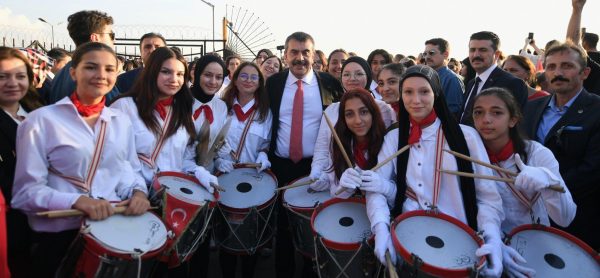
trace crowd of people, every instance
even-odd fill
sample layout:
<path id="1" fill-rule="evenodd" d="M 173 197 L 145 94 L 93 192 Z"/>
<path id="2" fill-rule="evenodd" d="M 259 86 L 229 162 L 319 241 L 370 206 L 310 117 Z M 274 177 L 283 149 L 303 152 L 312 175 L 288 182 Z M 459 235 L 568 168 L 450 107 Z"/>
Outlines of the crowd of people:
<path id="1" fill-rule="evenodd" d="M 191 173 L 211 193 L 219 182 L 215 172 L 229 173 L 240 163 L 254 163 L 259 172 L 271 169 L 281 187 L 300 177 L 310 176 L 313 191 L 329 191 L 332 197 L 364 196 L 374 240 L 374 254 L 385 265 L 387 252 L 393 261 L 400 261 L 391 239 L 391 220 L 404 213 L 417 210 L 436 210 L 457 219 L 483 235 L 484 243 L 475 253 L 489 258 L 482 276 L 532 277 L 535 273 L 516 250 L 503 242 L 503 237 L 520 225 L 535 223 L 560 228 L 600 252 L 600 205 L 600 95 L 600 52 L 596 49 L 599 35 L 581 31 L 580 20 L 586 0 L 572 0 L 573 11 L 564 38 L 558 37 L 540 49 L 533 38 L 527 38 L 521 52 L 506 56 L 500 49 L 500 38 L 490 30 L 473 33 L 467 43 L 469 56 L 463 60 L 451 58 L 449 41 L 435 37 L 424 42 L 424 51 L 415 56 L 394 55 L 377 48 L 365 59 L 341 48 L 327 55 L 316 48 L 316 39 L 304 32 L 294 32 L 286 38 L 283 59 L 263 48 L 252 62 L 233 54 L 224 59 L 214 52 L 189 62 L 158 33 L 147 33 L 140 38 L 141 66 L 131 69 L 114 53 L 113 17 L 98 11 L 80 11 L 69 16 L 67 30 L 78 48 L 72 53 L 56 48 L 44 54 L 34 50 L 0 47 L 0 233 L 0 277 L 53 277 L 79 231 L 82 217 L 50 219 L 35 215 L 40 211 L 77 209 L 93 220 L 103 220 L 115 214 L 115 206 L 126 206 L 125 215 L 139 215 L 150 209 L 149 186 L 158 170 Z M 297 267 L 289 218 L 279 203 L 274 248 L 276 277 L 293 277 Z M 158 268 L 153 275 L 173 277 L 208 277 L 210 240 L 205 240 L 189 260 L 175 268 Z M 242 255 L 218 252 L 223 277 L 235 277 L 236 262 L 240 260 L 243 277 L 254 277 L 258 253 Z M 445 149 L 515 172 L 514 183 L 476 178 L 469 174 L 506 178 L 502 173 L 455 156 Z M 230 128 L 214 161 L 202 161 L 203 148 L 211 146 L 226 123 Z M 312 260 L 302 255 L 301 277 L 316 277 Z M 369 170 L 407 145 L 409 149 L 376 170 Z M 335 128 L 329 129 L 325 116 L 333 122 Z M 464 173 L 459 176 L 439 169 Z M 339 146 L 331 137 L 339 136 Z"/>

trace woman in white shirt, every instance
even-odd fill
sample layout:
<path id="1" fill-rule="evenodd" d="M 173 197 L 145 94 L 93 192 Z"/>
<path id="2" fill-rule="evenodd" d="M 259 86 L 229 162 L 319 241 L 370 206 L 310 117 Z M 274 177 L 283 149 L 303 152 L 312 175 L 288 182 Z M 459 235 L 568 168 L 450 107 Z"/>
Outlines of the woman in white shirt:
<path id="1" fill-rule="evenodd" d="M 504 234 L 510 233 L 512 229 L 520 225 L 537 223 L 548 226 L 550 225 L 549 217 L 557 224 L 564 227 L 568 226 L 575 217 L 576 206 L 559 172 L 559 164 L 550 150 L 539 143 L 531 140 L 524 140 L 520 134 L 518 124 L 522 117 L 519 106 L 510 92 L 501 88 L 489 88 L 479 93 L 474 100 L 473 113 L 475 127 L 482 138 L 488 154 L 492 163 L 508 170 L 519 173 L 514 184 L 498 182 L 497 188 L 501 196 L 506 219 L 502 222 L 501 229 Z M 512 276 L 519 277 L 523 275 L 531 277 L 535 275 L 535 271 L 518 264 L 525 261 L 513 248 L 503 245 L 503 259 L 505 271 Z M 565 193 L 549 190 L 549 185 L 560 185 L 565 189 Z M 494 171 L 496 176 L 507 177 L 502 173 Z"/>
<path id="2" fill-rule="evenodd" d="M 232 150 L 229 156 L 225 156 L 217 159 L 216 164 L 217 169 L 222 172 L 232 172 L 236 163 L 259 163 L 258 172 L 262 171 L 272 166 L 267 157 L 267 153 L 270 142 L 272 117 L 269 107 L 267 93 L 264 86 L 265 81 L 259 67 L 255 63 L 243 62 L 233 74 L 232 81 L 225 90 L 223 98 L 229 109 L 232 120 L 230 129 L 227 135 L 227 139 Z M 220 250 L 220 260 L 223 277 L 235 277 L 236 256 Z M 240 256 L 242 263 L 242 277 L 253 277 L 255 267 L 258 254 Z"/>
<path id="3" fill-rule="evenodd" d="M 134 136 L 129 118 L 120 112 L 104 106 L 105 96 L 114 86 L 117 74 L 116 56 L 111 47 L 101 43 L 91 42 L 79 46 L 73 56 L 70 74 L 77 84 L 75 92 L 53 105 L 41 108 L 29 114 L 26 120 L 19 126 L 17 136 L 17 160 L 12 206 L 28 214 L 29 222 L 37 237 L 38 245 L 34 251 L 32 269 L 35 277 L 49 277 L 53 276 L 70 243 L 76 236 L 81 224 L 81 217 L 72 217 L 53 219 L 36 216 L 36 212 L 51 210 L 78 209 L 84 212 L 89 219 L 98 220 L 105 219 L 114 213 L 111 201 L 121 201 L 118 206 L 128 206 L 124 214 L 135 215 L 144 213 L 148 208 L 147 189 L 142 177 L 138 174 L 140 165 L 135 152 Z"/>
<path id="4" fill-rule="evenodd" d="M 479 256 L 489 255 L 488 267 L 483 271 L 485 275 L 498 276 L 502 273 L 502 245 L 499 226 L 503 219 L 502 204 L 494 182 L 457 176 L 438 172 L 436 168 L 488 175 L 492 174 L 489 169 L 454 157 L 442 149 L 450 149 L 483 161 L 487 161 L 487 154 L 479 136 L 474 129 L 458 124 L 447 108 L 438 76 L 435 70 L 427 66 L 417 65 L 408 69 L 400 83 L 401 91 L 399 121 L 399 128 L 391 130 L 385 137 L 382 149 L 378 157 L 378 162 L 388 158 L 400 148 L 408 144 L 410 149 L 379 169 L 376 174 L 365 177 L 360 173 L 352 173 L 362 180 L 369 179 L 372 184 L 368 190 L 378 197 L 368 201 L 367 209 L 373 231 L 376 235 L 375 254 L 384 263 L 386 249 L 393 255 L 395 251 L 390 239 L 390 213 L 393 218 L 403 212 L 434 208 L 467 224 L 473 229 L 483 231 L 485 243 L 475 254 Z M 341 185 L 349 188 L 362 187 L 359 182 Z"/>

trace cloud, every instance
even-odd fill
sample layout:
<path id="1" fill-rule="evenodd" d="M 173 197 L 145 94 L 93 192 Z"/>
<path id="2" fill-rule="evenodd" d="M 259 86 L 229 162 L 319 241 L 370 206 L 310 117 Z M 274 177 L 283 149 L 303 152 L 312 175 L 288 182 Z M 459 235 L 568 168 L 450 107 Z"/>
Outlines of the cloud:
<path id="1" fill-rule="evenodd" d="M 31 22 L 26 16 L 22 15 L 13 14 L 12 9 L 5 7 L 0 7 L 0 26 L 8 26 L 21 28 L 26 29 L 41 30 L 45 28 L 44 23 L 37 21 Z"/>

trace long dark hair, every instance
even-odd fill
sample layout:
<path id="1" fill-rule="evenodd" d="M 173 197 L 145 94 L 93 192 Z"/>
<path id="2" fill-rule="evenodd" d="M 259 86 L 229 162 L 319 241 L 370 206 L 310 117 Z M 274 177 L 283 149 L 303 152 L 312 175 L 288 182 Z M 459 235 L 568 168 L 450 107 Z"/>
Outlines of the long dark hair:
<path id="1" fill-rule="evenodd" d="M 463 133 L 458 123 L 448 108 L 445 99 L 442 89 L 439 77 L 436 71 L 430 67 L 423 65 L 416 65 L 407 69 L 407 70 L 399 84 L 401 97 L 402 95 L 402 84 L 407 78 L 414 77 L 420 77 L 426 79 L 432 88 L 434 95 L 434 109 L 441 122 L 441 126 L 450 149 L 468 156 L 470 155 L 468 147 Z M 477 231 L 477 208 L 475 192 L 474 178 L 460 177 L 460 187 L 463 199 L 463 204 L 469 226 Z M 392 211 L 394 216 L 399 215 L 402 211 L 402 206 L 406 198 L 405 192 L 407 188 L 406 177 L 409 156 L 410 152 L 405 152 L 397 157 L 397 176 L 396 174 L 397 191 L 395 205 Z M 409 131 L 410 127 L 409 115 L 405 107 L 402 96 L 399 100 L 399 148 L 408 144 Z M 460 172 L 474 173 L 471 163 L 465 160 L 456 158 L 456 163 Z"/>
<path id="2" fill-rule="evenodd" d="M 257 106 L 259 115 L 258 122 L 264 122 L 269 112 L 269 100 L 265 86 L 264 76 L 262 74 L 259 67 L 253 62 L 244 62 L 237 68 L 233 75 L 231 82 L 225 90 L 225 92 L 222 98 L 226 104 L 229 111 L 233 108 L 234 99 L 238 96 L 239 92 L 236 83 L 240 73 L 244 68 L 249 66 L 254 68 L 257 70 L 259 78 L 258 83 L 258 88 L 254 93 L 255 105 Z"/>
<path id="3" fill-rule="evenodd" d="M 132 97 L 137 107 L 139 116 L 144 124 L 157 136 L 161 133 L 161 128 L 153 112 L 158 100 L 160 92 L 157 83 L 158 76 L 162 68 L 163 63 L 170 59 L 176 59 L 182 63 L 185 69 L 183 86 L 174 96 L 173 105 L 172 103 L 173 116 L 166 132 L 165 139 L 176 133 L 179 128 L 183 126 L 186 130 L 190 137 L 190 143 L 195 137 L 195 130 L 192 118 L 192 112 L 193 98 L 186 85 L 189 79 L 188 67 L 186 62 L 182 55 L 166 47 L 159 47 L 148 57 L 148 63 L 144 68 L 131 90 L 121 97 Z"/>
<path id="4" fill-rule="evenodd" d="M 6 47 L 0 47 L 0 61 L 14 58 L 21 60 L 25 64 L 28 81 L 28 86 L 27 91 L 25 95 L 19 102 L 25 110 L 29 112 L 33 110 L 43 106 L 43 102 L 41 98 L 37 92 L 34 85 L 34 75 L 31 63 L 27 57 L 20 51 L 18 49 Z"/>
<path id="5" fill-rule="evenodd" d="M 480 92 L 474 99 L 474 108 L 475 104 L 480 97 L 487 96 L 495 96 L 501 100 L 506 106 L 508 111 L 511 118 L 515 118 L 518 122 L 511 128 L 509 128 L 509 137 L 513 144 L 514 152 L 519 154 L 525 163 L 527 162 L 528 157 L 527 157 L 525 137 L 520 131 L 519 124 L 523 117 L 520 109 L 520 105 L 511 93 L 505 89 L 497 87 L 491 87 L 493 88 L 488 88 Z"/>
<path id="6" fill-rule="evenodd" d="M 345 106 L 347 101 L 351 99 L 358 98 L 365 105 L 372 117 L 372 124 L 367 134 L 369 145 L 368 149 L 367 168 L 364 170 L 370 169 L 377 164 L 377 156 L 382 147 L 385 130 L 385 125 L 383 121 L 379 107 L 367 89 L 358 88 L 349 91 L 341 96 L 338 116 L 338 120 L 335 126 L 335 130 L 338 135 L 346 153 L 349 154 L 350 161 L 355 162 L 353 154 L 353 148 L 352 143 L 356 143 L 355 136 L 348 127 L 345 120 Z M 338 180 L 347 167 L 345 160 L 340 150 L 331 138 L 333 169 Z"/>

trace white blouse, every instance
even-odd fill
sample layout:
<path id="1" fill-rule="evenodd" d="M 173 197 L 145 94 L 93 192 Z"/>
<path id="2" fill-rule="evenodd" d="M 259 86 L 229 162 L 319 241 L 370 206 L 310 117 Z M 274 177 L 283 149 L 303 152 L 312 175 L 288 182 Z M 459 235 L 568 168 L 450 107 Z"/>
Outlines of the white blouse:
<path id="1" fill-rule="evenodd" d="M 269 109 L 267 116 L 263 122 L 258 121 L 259 117 L 258 106 L 255 111 L 254 119 L 249 128 L 241 154 L 239 158 L 239 163 L 252 163 L 256 162 L 259 153 L 262 151 L 266 153 L 269 147 L 271 135 L 272 114 Z M 232 108 L 229 118 L 232 117 L 231 126 L 227 135 L 227 140 L 233 152 L 236 152 L 241 141 L 243 131 L 247 123 L 251 119 L 248 117 L 245 122 L 240 122 Z M 253 98 L 252 100 L 242 107 L 242 111 L 245 113 L 254 105 L 255 101 Z M 232 161 L 236 160 L 231 156 L 225 158 Z M 233 104 L 239 104 L 236 98 Z"/>
<path id="2" fill-rule="evenodd" d="M 80 196 L 86 196 L 97 199 L 101 198 L 110 201 L 120 201 L 130 198 L 134 189 L 147 193 L 143 178 L 139 175 L 140 165 L 136 154 L 132 124 L 128 117 L 119 111 L 108 107 L 103 109 L 94 127 L 90 127 L 77 112 L 70 99 L 66 97 L 55 104 L 38 109 L 29 114 L 28 118 L 19 126 L 17 133 L 17 160 L 12 202 L 12 206 L 28 213 L 29 223 L 33 230 L 41 232 L 55 232 L 80 228 L 81 217 L 72 217 L 53 219 L 35 216 L 34 212 L 49 210 L 59 210 L 70 209 Z M 98 167 L 88 192 L 74 185 L 56 173 L 82 180 L 87 178 L 102 121 L 107 123 L 104 146 Z"/>

